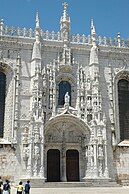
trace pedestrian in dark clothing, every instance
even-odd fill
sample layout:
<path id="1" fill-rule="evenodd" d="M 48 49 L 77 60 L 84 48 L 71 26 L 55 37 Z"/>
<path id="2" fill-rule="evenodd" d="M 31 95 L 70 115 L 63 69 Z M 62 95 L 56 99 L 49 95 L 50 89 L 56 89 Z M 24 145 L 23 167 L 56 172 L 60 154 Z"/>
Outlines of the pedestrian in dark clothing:
<path id="1" fill-rule="evenodd" d="M 29 194 L 30 192 L 30 182 L 29 179 L 25 185 L 24 190 L 25 194 Z"/>
<path id="2" fill-rule="evenodd" d="M 10 194 L 10 192 L 11 188 L 8 180 L 6 180 L 3 186 L 3 194 Z"/>
<path id="3" fill-rule="evenodd" d="M 0 178 L 0 194 L 4 193 L 3 192 L 3 182 L 1 176 Z"/>

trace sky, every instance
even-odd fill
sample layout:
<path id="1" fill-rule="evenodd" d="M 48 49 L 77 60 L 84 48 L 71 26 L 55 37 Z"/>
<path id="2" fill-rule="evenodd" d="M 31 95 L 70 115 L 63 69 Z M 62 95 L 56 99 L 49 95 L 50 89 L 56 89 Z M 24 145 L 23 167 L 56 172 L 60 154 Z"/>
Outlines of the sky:
<path id="1" fill-rule="evenodd" d="M 86 36 L 90 34 L 90 29 L 91 21 L 93 18 L 96 31 L 97 35 L 102 37 L 106 36 L 107 38 L 111 37 L 113 38 L 117 37 L 117 33 L 120 32 L 121 38 L 128 39 L 129 37 L 129 0 L 0 0 L 0 19 L 4 18 L 4 24 L 9 27 L 13 26 L 17 28 L 18 27 L 22 28 L 25 27 L 28 29 L 30 28 L 35 29 L 35 22 L 36 12 L 39 12 L 40 26 L 43 31 L 49 30 L 50 32 L 53 31 L 58 32 L 60 28 L 60 18 L 63 12 L 63 7 L 62 5 L 64 1 L 68 3 L 68 14 L 71 20 L 71 34 L 81 34 L 79 35 L 85 34 Z"/>

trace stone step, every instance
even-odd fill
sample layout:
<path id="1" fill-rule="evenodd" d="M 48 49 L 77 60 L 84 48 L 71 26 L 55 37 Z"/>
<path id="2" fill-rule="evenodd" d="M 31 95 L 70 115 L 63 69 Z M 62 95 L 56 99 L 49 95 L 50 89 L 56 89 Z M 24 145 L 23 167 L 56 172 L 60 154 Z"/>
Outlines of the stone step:
<path id="1" fill-rule="evenodd" d="M 121 186 L 114 181 L 110 179 L 85 179 L 85 182 L 45 182 L 45 179 L 39 178 L 31 178 L 30 181 L 31 187 L 34 188 L 59 188 L 72 187 L 70 188 L 75 187 L 118 187 L 119 185 L 119 187 Z M 26 179 L 22 179 L 23 183 L 24 183 L 28 180 Z"/>
<path id="2" fill-rule="evenodd" d="M 75 187 L 119 187 L 121 186 L 114 181 L 102 181 L 104 180 L 90 181 L 89 180 L 85 182 L 44 182 L 42 185 L 41 182 L 35 182 L 35 183 L 34 185 L 32 181 L 31 183 L 31 187 L 36 188 L 59 188 L 72 187 L 70 188 Z"/>
<path id="3" fill-rule="evenodd" d="M 120 185 L 115 182 L 106 182 L 108 183 L 104 182 L 106 183 L 99 181 L 101 182 L 47 182 L 42 185 L 43 188 L 59 188 L 72 187 L 70 188 L 75 187 L 120 187 Z"/>

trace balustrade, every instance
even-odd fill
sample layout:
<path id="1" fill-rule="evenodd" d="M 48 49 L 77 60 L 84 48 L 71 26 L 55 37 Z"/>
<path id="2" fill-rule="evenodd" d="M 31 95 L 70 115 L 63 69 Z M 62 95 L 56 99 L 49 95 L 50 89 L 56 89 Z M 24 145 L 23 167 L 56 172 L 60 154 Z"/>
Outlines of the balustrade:
<path id="1" fill-rule="evenodd" d="M 35 36 L 35 30 L 30 29 L 22 28 L 24 29 L 19 28 L 21 27 L 15 28 L 13 26 L 10 28 L 7 26 L 1 26 L 0 31 L 0 35 L 3 36 L 15 36 L 19 37 L 34 38 Z M 120 34 L 119 32 L 117 38 L 111 39 L 113 38 L 106 39 L 108 38 L 99 36 L 96 39 L 96 44 L 98 45 L 114 47 L 123 47 L 128 48 L 129 46 L 129 40 L 120 39 Z M 71 43 L 80 44 L 88 44 L 88 45 L 92 44 L 92 39 L 90 35 L 86 36 L 83 34 L 82 36 L 78 34 L 76 35 L 71 35 L 70 39 Z M 44 40 L 59 41 L 63 40 L 61 38 L 61 33 L 59 32 L 55 33 L 53 30 L 51 33 L 47 30 L 46 32 L 41 29 L 40 30 L 41 36 L 43 39 Z"/>

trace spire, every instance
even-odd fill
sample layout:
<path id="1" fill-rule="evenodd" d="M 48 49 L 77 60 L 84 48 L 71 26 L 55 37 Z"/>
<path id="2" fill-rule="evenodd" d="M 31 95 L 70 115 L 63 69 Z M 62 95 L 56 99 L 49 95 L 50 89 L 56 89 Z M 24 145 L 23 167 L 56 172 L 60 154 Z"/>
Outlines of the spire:
<path id="1" fill-rule="evenodd" d="M 35 39 L 38 44 L 40 41 L 41 36 L 40 29 L 39 19 L 38 12 L 36 14 L 36 21 L 35 34 Z"/>
<path id="2" fill-rule="evenodd" d="M 64 8 L 63 13 L 63 20 L 67 20 L 67 9 L 68 5 L 65 1 L 63 4 Z"/>
<path id="3" fill-rule="evenodd" d="M 36 29 L 39 28 L 40 28 L 39 22 L 39 18 L 38 13 L 37 11 L 36 18 Z"/>
<path id="4" fill-rule="evenodd" d="M 33 47 L 32 56 L 32 60 L 36 59 L 40 59 L 41 61 L 41 35 L 39 21 L 38 11 L 36 14 L 36 18 L 35 22 L 36 20 L 35 34 L 35 41 Z"/>
<path id="5" fill-rule="evenodd" d="M 68 5 L 65 1 L 63 4 L 64 8 L 63 9 L 63 16 L 61 16 L 60 22 L 60 26 L 61 36 L 64 43 L 64 46 L 67 47 L 69 42 L 70 36 L 70 18 L 67 13 L 67 9 Z"/>
<path id="6" fill-rule="evenodd" d="M 95 28 L 93 18 L 91 21 L 91 34 L 94 34 L 95 32 Z"/>
<path id="7" fill-rule="evenodd" d="M 92 42 L 93 46 L 96 46 L 96 33 L 94 23 L 92 18 L 91 23 L 91 30 Z"/>
<path id="8" fill-rule="evenodd" d="M 90 54 L 90 65 L 94 64 L 98 64 L 99 63 L 98 60 L 98 49 L 96 45 L 96 33 L 94 23 L 92 18 L 91 23 L 91 30 L 92 42 L 92 46 Z"/>

